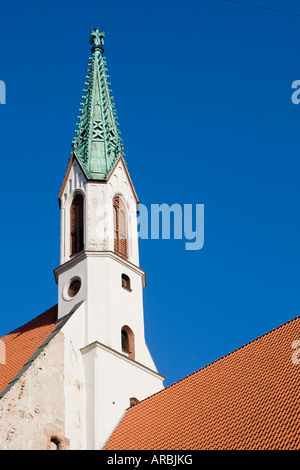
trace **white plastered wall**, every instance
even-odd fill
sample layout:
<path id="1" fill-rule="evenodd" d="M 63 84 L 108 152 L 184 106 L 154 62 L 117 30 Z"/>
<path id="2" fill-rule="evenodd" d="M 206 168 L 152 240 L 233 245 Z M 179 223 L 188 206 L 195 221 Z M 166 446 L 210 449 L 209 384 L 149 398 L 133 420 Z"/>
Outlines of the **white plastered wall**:
<path id="1" fill-rule="evenodd" d="M 62 330 L 64 334 L 64 385 L 65 407 L 65 434 L 70 441 L 70 450 L 82 450 L 86 449 L 86 408 L 85 404 L 86 394 L 86 386 L 82 358 L 80 350 L 84 341 L 83 331 L 85 318 L 85 306 L 83 302 L 76 310 L 64 326 Z"/>
<path id="2" fill-rule="evenodd" d="M 85 307 L 85 316 L 82 328 L 83 346 L 98 341 L 117 351 L 122 352 L 121 343 L 121 328 L 126 325 L 133 331 L 135 342 L 135 360 L 156 371 L 156 368 L 145 341 L 144 328 L 143 296 L 144 272 L 112 252 L 82 252 L 78 257 L 58 269 L 58 292 L 59 300 L 58 305 L 59 319 L 68 314 L 79 302 L 84 301 Z M 67 293 L 67 289 L 72 279 L 81 279 L 81 288 L 75 297 L 70 298 Z M 130 277 L 131 291 L 122 288 L 121 277 L 123 273 Z"/>
<path id="3" fill-rule="evenodd" d="M 134 398 L 140 401 L 162 390 L 164 377 L 136 362 L 110 349 L 99 343 L 95 342 L 82 350 L 86 379 L 87 407 L 86 411 L 87 421 L 87 449 L 101 449 L 130 405 L 130 398 Z"/>

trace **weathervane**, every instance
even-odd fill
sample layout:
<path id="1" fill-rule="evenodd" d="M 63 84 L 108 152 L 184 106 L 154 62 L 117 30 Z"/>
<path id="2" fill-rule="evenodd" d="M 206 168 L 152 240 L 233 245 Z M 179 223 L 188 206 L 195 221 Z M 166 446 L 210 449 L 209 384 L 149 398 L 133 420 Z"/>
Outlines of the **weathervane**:
<path id="1" fill-rule="evenodd" d="M 105 52 L 104 51 L 104 38 L 105 34 L 104 32 L 100 32 L 99 28 L 95 28 L 95 31 L 91 30 L 91 35 L 90 44 L 93 44 L 92 51 L 93 52 L 96 50 L 100 50 L 101 53 Z"/>

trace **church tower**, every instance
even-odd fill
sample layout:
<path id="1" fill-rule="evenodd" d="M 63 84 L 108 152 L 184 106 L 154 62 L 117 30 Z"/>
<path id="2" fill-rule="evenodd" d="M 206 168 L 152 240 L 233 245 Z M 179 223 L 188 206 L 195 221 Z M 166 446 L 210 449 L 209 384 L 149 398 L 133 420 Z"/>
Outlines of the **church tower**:
<path id="1" fill-rule="evenodd" d="M 59 196 L 61 215 L 61 245 L 60 266 L 54 270 L 58 289 L 58 320 L 77 310 L 82 320 L 74 327 L 81 356 L 85 398 L 86 449 L 100 449 L 128 407 L 162 389 L 164 377 L 158 373 L 145 341 L 143 307 L 143 290 L 146 284 L 145 273 L 139 266 L 137 223 L 138 199 L 123 156 L 123 149 L 115 107 L 109 86 L 104 50 L 104 34 L 98 28 L 91 32 L 92 56 L 89 60 L 84 92 L 76 135 L 73 141 L 73 151 Z"/>

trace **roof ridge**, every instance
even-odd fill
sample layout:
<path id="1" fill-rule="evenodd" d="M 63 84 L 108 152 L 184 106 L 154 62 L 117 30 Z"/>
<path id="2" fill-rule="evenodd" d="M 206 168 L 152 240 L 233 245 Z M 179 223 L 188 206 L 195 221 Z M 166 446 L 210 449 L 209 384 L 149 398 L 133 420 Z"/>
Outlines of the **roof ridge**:
<path id="1" fill-rule="evenodd" d="M 197 370 L 190 373 L 184 377 L 173 383 L 169 385 L 165 388 L 142 400 L 133 407 L 132 408 L 139 405 L 157 395 L 161 393 L 178 384 L 188 378 L 213 365 L 238 351 L 255 342 L 272 333 L 277 330 L 298 319 L 300 319 L 300 315 L 297 316 L 276 327 L 271 330 L 264 333 L 252 340 L 235 349 L 215 360 Z M 130 407 L 129 406 L 128 410 L 132 409 Z"/>

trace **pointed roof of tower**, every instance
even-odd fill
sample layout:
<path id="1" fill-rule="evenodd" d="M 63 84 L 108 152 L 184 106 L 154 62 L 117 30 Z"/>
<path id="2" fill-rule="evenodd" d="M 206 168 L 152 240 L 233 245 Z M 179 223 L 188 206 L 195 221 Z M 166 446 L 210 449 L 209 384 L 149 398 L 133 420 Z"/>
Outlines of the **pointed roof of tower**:
<path id="1" fill-rule="evenodd" d="M 115 107 L 109 86 L 105 57 L 103 57 L 104 49 L 104 37 L 105 33 L 96 28 L 91 34 L 90 44 L 92 45 L 92 56 L 89 60 L 84 91 L 83 100 L 81 106 L 78 127 L 76 131 L 76 135 L 72 142 L 73 152 L 82 167 L 82 168 L 88 180 L 106 180 L 118 159 L 123 154 L 123 146 L 119 131 Z"/>

